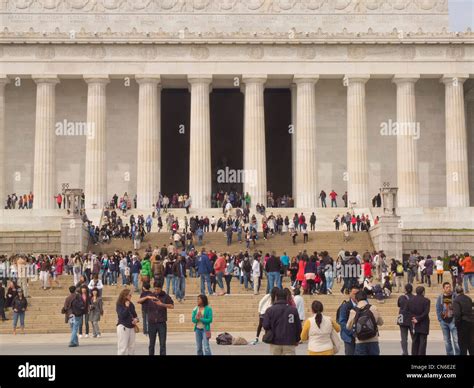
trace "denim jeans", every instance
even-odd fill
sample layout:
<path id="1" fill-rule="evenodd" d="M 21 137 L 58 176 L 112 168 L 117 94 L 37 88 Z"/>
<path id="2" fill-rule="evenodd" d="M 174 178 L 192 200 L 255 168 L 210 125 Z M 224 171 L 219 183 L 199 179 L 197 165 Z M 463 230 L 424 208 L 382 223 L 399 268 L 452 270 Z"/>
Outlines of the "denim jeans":
<path id="1" fill-rule="evenodd" d="M 248 289 L 248 285 L 249 281 L 251 281 L 250 277 L 250 273 L 243 273 L 243 280 L 245 289 Z"/>
<path id="2" fill-rule="evenodd" d="M 170 294 L 170 287 L 172 284 L 173 293 L 174 291 L 174 280 L 173 282 L 174 276 L 171 274 L 167 275 L 166 276 L 166 292 L 169 296 Z"/>
<path id="3" fill-rule="evenodd" d="M 79 333 L 81 336 L 83 333 L 83 323 L 85 327 L 85 334 L 89 335 L 89 314 L 85 314 L 80 317 L 76 318 L 80 320 Z"/>
<path id="4" fill-rule="evenodd" d="M 469 291 L 468 283 L 470 283 L 471 287 L 473 287 L 474 289 L 474 273 L 465 273 L 463 278 L 464 290 L 467 294 Z"/>
<path id="5" fill-rule="evenodd" d="M 128 281 L 128 280 L 125 274 L 125 269 L 121 269 L 120 271 L 122 280 L 122 284 L 123 286 L 127 285 Z"/>
<path id="6" fill-rule="evenodd" d="M 454 355 L 460 355 L 460 349 L 458 343 L 458 337 L 457 330 L 455 324 L 454 319 L 449 323 L 447 323 L 442 320 L 440 324 L 444 339 L 446 351 L 447 356 Z M 454 353 L 453 350 L 453 343 L 454 345 Z"/>
<path id="7" fill-rule="evenodd" d="M 223 289 L 224 287 L 223 281 L 223 277 L 224 273 L 223 272 L 220 272 L 216 273 L 216 281 L 220 289 Z"/>
<path id="8" fill-rule="evenodd" d="M 326 284 L 326 289 L 328 290 L 332 290 L 333 285 L 334 281 L 333 273 L 331 272 L 325 272 Z"/>
<path id="9" fill-rule="evenodd" d="M 71 332 L 70 345 L 73 345 L 78 346 L 79 344 L 78 335 L 79 325 L 80 327 L 82 321 L 80 317 L 76 317 L 74 316 L 70 318 L 69 319 L 69 324 Z"/>
<path id="10" fill-rule="evenodd" d="M 195 334 L 197 350 L 197 355 L 200 356 L 212 356 L 211 351 L 208 338 L 207 338 L 205 330 L 196 328 L 195 330 Z"/>
<path id="11" fill-rule="evenodd" d="M 144 335 L 148 335 L 148 314 L 142 307 L 142 313 L 143 329 L 143 333 Z"/>
<path id="12" fill-rule="evenodd" d="M 16 329 L 18 321 L 18 318 L 20 321 L 20 327 L 23 328 L 24 328 L 25 312 L 13 312 L 13 328 Z"/>
<path id="13" fill-rule="evenodd" d="M 176 284 L 176 294 L 175 294 L 177 299 L 184 299 L 185 295 L 185 289 L 186 279 L 183 275 L 183 277 L 177 277 L 175 278 Z"/>
<path id="14" fill-rule="evenodd" d="M 137 273 L 133 273 L 132 275 L 132 279 L 133 285 L 135 289 L 135 291 L 138 291 L 139 290 L 138 285 L 138 278 L 139 274 Z"/>
<path id="15" fill-rule="evenodd" d="M 117 284 L 117 273 L 118 272 L 115 271 L 111 272 L 111 284 Z"/>
<path id="16" fill-rule="evenodd" d="M 361 355 L 377 356 L 380 355 L 380 351 L 379 344 L 378 342 L 369 342 L 365 343 L 356 343 L 355 347 L 355 351 L 354 355 L 358 356 Z"/>
<path id="17" fill-rule="evenodd" d="M 160 356 L 166 356 L 166 346 L 167 330 L 167 326 L 166 322 L 160 322 L 158 323 L 149 323 L 148 327 L 149 341 L 149 355 L 154 357 L 155 353 L 155 347 L 157 334 L 158 334 L 160 346 Z"/>
<path id="18" fill-rule="evenodd" d="M 280 273 L 278 272 L 268 272 L 267 275 L 268 287 L 267 287 L 269 292 L 276 286 L 280 288 L 281 288 L 280 284 L 279 284 L 281 279 L 280 277 Z"/>
<path id="19" fill-rule="evenodd" d="M 201 289 L 201 294 L 205 295 L 205 283 L 207 283 L 208 291 L 211 296 L 213 293 L 211 286 L 210 274 L 202 274 L 200 275 Z"/>

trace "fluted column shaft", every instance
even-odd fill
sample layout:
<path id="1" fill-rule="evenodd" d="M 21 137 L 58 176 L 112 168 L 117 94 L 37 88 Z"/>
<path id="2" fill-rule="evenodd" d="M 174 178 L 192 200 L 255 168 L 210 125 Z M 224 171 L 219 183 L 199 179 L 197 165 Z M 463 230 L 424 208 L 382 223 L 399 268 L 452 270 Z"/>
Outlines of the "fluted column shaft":
<path id="1" fill-rule="evenodd" d="M 368 178 L 367 134 L 366 95 L 365 86 L 370 76 L 346 76 L 347 94 L 347 159 L 348 201 L 355 202 L 357 207 L 361 208 L 369 206 Z"/>
<path id="2" fill-rule="evenodd" d="M 95 203 L 99 209 L 107 202 L 107 176 L 106 153 L 106 86 L 109 82 L 108 76 L 93 76 L 84 78 L 88 85 L 87 114 L 87 124 L 90 129 L 86 142 L 85 181 L 85 208 L 92 208 Z"/>
<path id="3" fill-rule="evenodd" d="M 296 139 L 297 123 L 297 88 L 296 84 L 291 84 L 291 109 L 293 132 L 291 135 L 292 147 L 292 197 L 296 199 L 296 169 L 297 143 Z"/>
<path id="4" fill-rule="evenodd" d="M 294 81 L 297 86 L 297 110 L 296 119 L 297 123 L 296 136 L 296 206 L 300 208 L 313 208 L 317 206 L 317 200 L 318 196 L 317 191 L 317 165 L 316 150 L 317 146 L 316 135 L 316 105 L 315 86 L 318 81 L 318 76 L 304 77 L 295 76 Z"/>
<path id="5" fill-rule="evenodd" d="M 189 189 L 192 200 L 192 206 L 195 208 L 211 208 L 212 175 L 211 164 L 211 145 L 210 122 L 210 96 L 212 76 L 189 76 L 188 80 L 190 84 L 191 92 L 191 117 L 190 140 L 190 168 Z"/>
<path id="6" fill-rule="evenodd" d="M 465 75 L 452 75 L 443 77 L 442 81 L 445 85 L 446 125 L 446 151 L 447 207 L 467 207 L 470 205 L 469 192 L 468 169 L 468 159 L 467 136 L 464 100 L 464 83 L 468 77 Z"/>
<path id="7" fill-rule="evenodd" d="M 5 142 L 5 117 L 6 113 L 5 106 L 5 86 L 9 83 L 9 79 L 5 75 L 0 75 L 0 198 L 3 200 L 6 196 L 6 187 L 5 172 L 6 158 L 5 149 L 6 151 Z"/>
<path id="8" fill-rule="evenodd" d="M 252 207 L 258 204 L 262 204 L 267 205 L 266 197 L 267 193 L 266 156 L 265 133 L 264 91 L 265 88 L 266 76 L 244 76 L 243 81 L 245 85 L 244 125 L 244 193 L 250 193 Z"/>
<path id="9" fill-rule="evenodd" d="M 419 207 L 419 185 L 418 166 L 417 143 L 416 131 L 418 126 L 416 115 L 416 108 L 415 85 L 419 78 L 417 74 L 416 76 L 396 76 L 393 81 L 397 87 L 397 124 L 398 128 L 397 139 L 397 182 L 398 190 L 398 207 Z"/>
<path id="10" fill-rule="evenodd" d="M 138 141 L 137 164 L 137 208 L 142 209 L 149 209 L 157 201 L 160 190 L 160 169 L 161 147 L 161 130 L 160 113 L 161 87 L 158 86 L 160 80 L 159 76 L 153 77 L 142 76 L 136 78 L 139 85 Z"/>
<path id="11" fill-rule="evenodd" d="M 56 178 L 55 125 L 56 116 L 55 108 L 55 88 L 57 83 L 59 83 L 59 79 L 54 76 L 32 76 L 37 85 L 36 110 L 35 133 L 34 172 L 33 179 L 34 209 L 54 209 L 55 205 Z"/>

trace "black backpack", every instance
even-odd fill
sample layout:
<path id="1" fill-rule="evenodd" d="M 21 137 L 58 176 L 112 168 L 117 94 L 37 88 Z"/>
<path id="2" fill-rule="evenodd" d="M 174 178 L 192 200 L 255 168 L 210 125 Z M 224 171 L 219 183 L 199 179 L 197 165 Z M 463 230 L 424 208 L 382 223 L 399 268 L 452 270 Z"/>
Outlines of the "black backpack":
<path id="1" fill-rule="evenodd" d="M 355 308 L 356 314 L 354 321 L 354 332 L 355 336 L 358 340 L 363 341 L 371 339 L 378 335 L 378 329 L 376 321 L 374 315 L 370 309 L 371 306 L 368 303 L 363 309 Z"/>
<path id="2" fill-rule="evenodd" d="M 342 307 L 348 303 L 350 304 L 350 305 L 346 312 L 346 320 L 347 320 L 351 309 L 353 308 L 352 302 L 350 300 L 348 301 L 344 300 L 338 308 L 336 312 L 336 322 L 340 323 L 340 318 Z"/>
<path id="3" fill-rule="evenodd" d="M 80 316 L 84 314 L 85 314 L 86 307 L 84 302 L 82 298 L 78 295 L 77 296 L 73 301 L 72 300 L 71 307 L 72 313 L 76 316 Z"/>
<path id="4" fill-rule="evenodd" d="M 232 345 L 232 341 L 233 339 L 232 335 L 226 332 L 218 335 L 216 339 L 216 343 L 219 345 Z"/>
<path id="5" fill-rule="evenodd" d="M 252 267 L 249 260 L 244 260 L 243 267 L 244 272 L 251 272 L 252 268 Z"/>

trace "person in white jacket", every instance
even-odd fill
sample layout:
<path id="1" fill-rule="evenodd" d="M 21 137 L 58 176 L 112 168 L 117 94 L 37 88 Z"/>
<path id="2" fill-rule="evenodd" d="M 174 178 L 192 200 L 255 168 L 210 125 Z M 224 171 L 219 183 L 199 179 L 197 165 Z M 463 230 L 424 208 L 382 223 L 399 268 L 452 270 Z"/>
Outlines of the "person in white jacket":
<path id="1" fill-rule="evenodd" d="M 276 298 L 276 294 L 279 289 L 275 287 L 271 290 L 271 294 L 266 294 L 260 301 L 258 307 L 259 319 L 259 323 L 257 328 L 256 339 L 249 344 L 256 345 L 259 341 L 259 339 L 261 331 L 263 327 L 263 323 L 264 315 L 268 308 L 272 306 Z"/>
<path id="2" fill-rule="evenodd" d="M 258 295 L 259 294 L 258 289 L 258 283 L 260 276 L 260 262 L 258 259 L 254 259 L 256 260 L 253 260 L 252 269 L 252 277 L 253 281 L 254 295 Z"/>
<path id="3" fill-rule="evenodd" d="M 304 299 L 301 295 L 300 289 L 296 287 L 293 293 L 294 295 L 294 300 L 300 319 L 302 323 L 302 325 L 305 320 L 305 310 Z"/>

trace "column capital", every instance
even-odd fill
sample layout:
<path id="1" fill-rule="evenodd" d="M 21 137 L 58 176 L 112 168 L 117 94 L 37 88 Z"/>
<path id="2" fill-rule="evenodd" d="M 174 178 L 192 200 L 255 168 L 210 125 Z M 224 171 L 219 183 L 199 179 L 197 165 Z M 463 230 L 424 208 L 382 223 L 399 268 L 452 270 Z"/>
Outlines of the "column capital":
<path id="1" fill-rule="evenodd" d="M 87 84 L 103 84 L 105 85 L 109 83 L 110 81 L 110 79 L 108 75 L 84 75 L 84 79 Z"/>
<path id="2" fill-rule="evenodd" d="M 242 75 L 242 82 L 247 84 L 248 83 L 259 83 L 264 84 L 266 83 L 268 78 L 267 75 L 253 75 L 245 74 L 247 75 Z"/>
<path id="3" fill-rule="evenodd" d="M 368 74 L 346 74 L 343 79 L 343 82 L 344 86 L 349 86 L 350 83 L 361 83 L 366 84 L 369 80 L 372 77 Z"/>
<path id="4" fill-rule="evenodd" d="M 211 75 L 188 75 L 187 78 L 188 78 L 188 82 L 191 84 L 201 83 L 211 85 L 213 80 L 213 76 Z"/>
<path id="5" fill-rule="evenodd" d="M 392 78 L 392 82 L 398 85 L 398 84 L 411 83 L 415 83 L 420 79 L 420 75 L 418 74 L 397 74 Z"/>
<path id="6" fill-rule="evenodd" d="M 137 75 L 136 74 L 135 79 L 138 84 L 152 83 L 155 84 L 160 84 L 161 86 L 161 76 L 159 75 Z"/>
<path id="7" fill-rule="evenodd" d="M 60 81 L 57 75 L 32 75 L 32 78 L 36 84 L 45 83 L 54 84 L 58 84 Z"/>
<path id="8" fill-rule="evenodd" d="M 315 84 L 319 81 L 320 77 L 319 75 L 307 75 L 297 74 L 299 75 L 294 75 L 293 79 L 293 83 L 298 84 L 307 83 L 311 83 Z"/>
<path id="9" fill-rule="evenodd" d="M 456 79 L 458 83 L 463 84 L 468 78 L 469 80 L 469 74 L 447 74 L 443 75 L 440 81 L 441 82 L 445 84 L 445 85 L 454 82 Z"/>
<path id="10" fill-rule="evenodd" d="M 9 83 L 10 83 L 10 80 L 6 75 L 0 74 L 0 87 L 4 86 Z"/>

